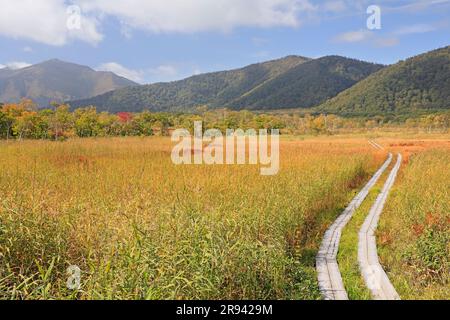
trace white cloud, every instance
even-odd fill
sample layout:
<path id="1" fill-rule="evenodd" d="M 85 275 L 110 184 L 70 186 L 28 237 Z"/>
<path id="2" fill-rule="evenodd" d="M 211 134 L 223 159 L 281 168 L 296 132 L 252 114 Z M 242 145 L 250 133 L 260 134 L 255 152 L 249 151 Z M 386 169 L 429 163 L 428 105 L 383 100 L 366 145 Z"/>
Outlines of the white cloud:
<path id="1" fill-rule="evenodd" d="M 98 43 L 102 39 L 102 35 L 97 31 L 97 20 L 92 17 L 82 16 L 81 21 L 80 29 L 68 29 L 67 24 L 69 16 L 65 0 L 47 0 L 43 1 L 27 0 L 0 0 L 0 35 L 16 39 L 23 38 L 50 45 L 60 46 L 65 44 L 71 39 L 79 39 L 94 44 Z"/>
<path id="2" fill-rule="evenodd" d="M 16 39 L 26 39 L 51 45 L 62 46 L 73 40 L 81 40 L 95 45 L 104 38 L 99 28 L 106 17 L 114 17 L 120 24 L 120 33 L 127 38 L 131 38 L 135 29 L 156 33 L 189 33 L 214 31 L 227 32 L 240 27 L 257 27 L 261 28 L 278 27 L 297 27 L 306 19 L 321 16 L 328 12 L 332 15 L 347 14 L 359 15 L 361 10 L 365 10 L 370 1 L 366 0 L 351 1 L 347 0 L 325 0 L 321 1 L 305 0 L 113 0 L 47 0 L 43 1 L 29 0 L 0 0 L 0 35 Z M 423 0 L 396 7 L 383 6 L 383 12 L 391 12 L 414 8 L 418 10 L 424 10 L 431 6 L 448 5 L 450 0 Z M 72 29 L 66 27 L 70 15 L 67 11 L 69 2 L 81 6 L 81 28 Z M 432 31 L 428 25 L 418 25 L 398 30 L 398 35 L 428 32 Z M 341 42 L 357 42 L 366 35 L 360 31 L 342 35 Z M 387 3 L 391 0 L 380 0 L 379 3 Z"/>
<path id="3" fill-rule="evenodd" d="M 345 2 L 341 0 L 342 1 L 326 1 L 323 6 L 324 10 L 334 12 L 342 12 L 346 10 L 347 8 L 347 6 Z"/>
<path id="4" fill-rule="evenodd" d="M 33 52 L 33 49 L 31 47 L 27 46 L 23 48 L 23 51 L 28 53 Z"/>
<path id="5" fill-rule="evenodd" d="M 403 35 L 415 34 L 426 33 L 431 32 L 437 30 L 437 28 L 431 25 L 423 24 L 416 24 L 418 25 L 414 25 L 403 27 L 399 29 L 394 32 L 395 34 L 400 36 Z"/>
<path id="6" fill-rule="evenodd" d="M 385 10 L 386 10 L 390 12 L 400 11 L 404 11 L 407 10 L 411 12 L 422 12 L 434 6 L 435 7 L 441 6 L 442 8 L 446 7 L 450 4 L 450 0 L 420 0 L 418 1 L 411 1 L 408 3 L 402 5 L 389 7 L 387 5 Z"/>
<path id="7" fill-rule="evenodd" d="M 106 16 L 113 16 L 122 24 L 121 33 L 126 37 L 130 37 L 134 28 L 156 33 L 168 32 L 189 33 L 208 31 L 217 31 L 226 32 L 238 27 L 271 27 L 276 26 L 295 27 L 301 24 L 300 17 L 302 13 L 307 13 L 317 10 L 317 6 L 312 5 L 309 0 L 164 0 L 74 0 L 70 2 L 81 7 L 80 28 L 68 28 L 67 23 L 74 13 L 68 11 L 68 2 L 64 0 L 47 0 L 43 1 L 27 0 L 0 0 L 0 35 L 16 39 L 26 39 L 50 45 L 61 46 L 66 44 L 72 40 L 81 40 L 95 45 L 103 39 L 103 35 L 99 31 L 100 24 Z"/>
<path id="8" fill-rule="evenodd" d="M 299 13 L 314 11 L 316 7 L 307 0 L 217 0 L 127 0 L 77 0 L 85 12 L 105 14 L 117 17 L 122 22 L 127 24 L 131 27 L 149 31 L 154 33 L 169 32 L 189 33 L 207 31 L 229 31 L 237 27 L 267 27 L 278 26 L 295 27 L 300 24 Z"/>
<path id="9" fill-rule="evenodd" d="M 357 30 L 359 31 L 354 31 L 343 33 L 335 37 L 335 41 L 338 42 L 353 43 L 365 41 L 371 38 L 373 33 L 368 30 Z"/>
<path id="10" fill-rule="evenodd" d="M 0 64 L 0 69 L 2 69 L 6 68 L 6 65 Z"/>
<path id="11" fill-rule="evenodd" d="M 104 63 L 97 67 L 96 70 L 101 71 L 107 71 L 112 72 L 118 75 L 139 83 L 153 82 L 158 81 L 171 81 L 179 78 L 180 75 L 177 68 L 175 66 L 167 64 L 158 66 L 153 68 L 142 69 L 136 70 L 128 68 L 116 62 L 107 62 L 109 63 Z"/>
<path id="12" fill-rule="evenodd" d="M 15 70 L 22 69 L 31 66 L 32 64 L 26 62 L 22 62 L 16 61 L 14 62 L 10 62 L 6 63 L 6 67 L 10 69 Z"/>
<path id="13" fill-rule="evenodd" d="M 375 43 L 377 47 L 390 47 L 397 46 L 399 43 L 400 45 L 400 40 L 397 38 L 380 38 L 376 40 Z"/>
<path id="14" fill-rule="evenodd" d="M 143 81 L 144 71 L 129 69 L 116 62 L 107 62 L 109 63 L 104 63 L 97 67 L 96 69 L 99 71 L 106 71 L 115 73 L 115 74 L 126 78 L 133 81 L 140 83 L 144 82 Z"/>
<path id="15" fill-rule="evenodd" d="M 381 36 L 374 32 L 368 30 L 360 29 L 362 30 L 348 32 L 337 35 L 334 39 L 334 42 L 341 43 L 368 43 L 376 47 L 392 47 L 397 45 L 401 42 L 397 37 L 389 36 Z"/>

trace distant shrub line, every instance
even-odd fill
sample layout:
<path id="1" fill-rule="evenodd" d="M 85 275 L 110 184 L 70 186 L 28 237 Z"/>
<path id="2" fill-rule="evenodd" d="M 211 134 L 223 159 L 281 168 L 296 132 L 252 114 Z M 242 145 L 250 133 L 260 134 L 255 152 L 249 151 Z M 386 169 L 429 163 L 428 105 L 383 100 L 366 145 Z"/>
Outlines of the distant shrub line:
<path id="1" fill-rule="evenodd" d="M 226 129 L 280 129 L 282 134 L 334 134 L 344 130 L 361 129 L 372 129 L 386 127 L 399 127 L 424 129 L 430 132 L 436 131 L 447 132 L 450 125 L 450 112 L 444 112 L 437 114 L 424 115 L 412 118 L 397 118 L 379 116 L 367 118 L 345 118 L 334 115 L 320 115 L 300 114 L 294 111 L 282 113 L 267 113 L 263 114 L 247 111 L 232 111 L 224 109 L 210 111 L 204 108 L 199 108 L 197 114 L 179 113 L 157 113 L 145 111 L 139 113 L 121 112 L 114 114 L 106 112 L 97 112 L 96 108 L 92 106 L 70 110 L 69 104 L 53 105 L 53 109 L 46 109 L 38 110 L 32 100 L 23 100 L 19 103 L 0 104 L 0 139 L 42 139 L 63 140 L 73 137 L 145 136 L 161 135 L 168 137 L 175 128 L 193 128 L 194 121 L 203 121 L 205 130 L 212 128 L 216 128 L 225 132 Z"/>

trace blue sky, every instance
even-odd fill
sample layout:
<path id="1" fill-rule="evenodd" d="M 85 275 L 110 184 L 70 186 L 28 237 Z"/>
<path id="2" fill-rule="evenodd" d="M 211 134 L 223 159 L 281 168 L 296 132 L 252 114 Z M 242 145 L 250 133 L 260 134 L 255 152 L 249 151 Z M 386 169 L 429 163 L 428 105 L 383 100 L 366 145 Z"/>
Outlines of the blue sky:
<path id="1" fill-rule="evenodd" d="M 336 54 L 373 62 L 389 64 L 405 58 L 450 44 L 450 0 L 422 0 L 418 1 L 400 0 L 383 1 L 353 0 L 322 1 L 304 0 L 71 0 L 0 0 L 0 67 L 18 68 L 54 58 L 86 65 L 98 70 L 109 70 L 141 83 L 176 80 L 195 74 L 240 67 L 253 63 L 291 55 L 314 57 Z M 381 30 L 371 30 L 367 29 L 367 8 L 371 5 L 378 5 L 381 10 Z"/>

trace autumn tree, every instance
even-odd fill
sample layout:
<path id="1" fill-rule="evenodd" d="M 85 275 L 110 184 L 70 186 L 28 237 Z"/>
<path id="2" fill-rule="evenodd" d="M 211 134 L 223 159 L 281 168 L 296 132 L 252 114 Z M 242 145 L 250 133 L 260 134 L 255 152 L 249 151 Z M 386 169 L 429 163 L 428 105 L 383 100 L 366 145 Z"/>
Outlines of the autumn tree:
<path id="1" fill-rule="evenodd" d="M 69 110 L 71 109 L 68 105 L 62 104 L 64 105 L 57 106 L 55 111 L 53 113 L 49 118 L 49 126 L 51 133 L 55 140 L 63 139 L 70 135 L 70 131 L 73 125 L 73 117 Z"/>
<path id="2" fill-rule="evenodd" d="M 80 137 L 88 137 L 99 136 L 101 128 L 98 119 L 98 115 L 95 107 L 90 107 L 77 109 L 74 113 L 74 123 L 75 133 Z"/>
<path id="3" fill-rule="evenodd" d="M 22 105 L 18 104 L 6 104 L 2 106 L 2 127 L 4 127 L 4 131 L 6 132 L 6 138 L 8 141 L 10 137 L 14 135 L 13 130 L 12 130 L 16 120 L 18 118 L 21 116 L 24 110 Z"/>
<path id="4" fill-rule="evenodd" d="M 8 141 L 11 135 L 11 130 L 15 120 L 8 112 L 8 111 L 3 109 L 3 106 L 0 110 L 0 137 L 5 138 L 6 138 Z"/>
<path id="5" fill-rule="evenodd" d="M 20 116 L 16 117 L 13 127 L 13 132 L 20 140 L 24 138 L 30 138 L 36 131 L 36 127 L 39 120 L 38 113 L 34 111 L 23 111 Z"/>

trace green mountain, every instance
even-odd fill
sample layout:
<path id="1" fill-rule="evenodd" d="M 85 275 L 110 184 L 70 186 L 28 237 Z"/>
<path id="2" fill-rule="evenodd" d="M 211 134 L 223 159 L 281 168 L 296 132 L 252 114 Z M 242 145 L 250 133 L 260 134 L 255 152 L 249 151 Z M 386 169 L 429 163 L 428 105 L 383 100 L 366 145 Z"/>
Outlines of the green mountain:
<path id="1" fill-rule="evenodd" d="M 282 59 L 251 65 L 241 69 L 200 75 L 169 83 L 160 83 L 116 90 L 93 98 L 70 102 L 73 107 L 93 105 L 99 109 L 112 112 L 125 111 L 141 111 L 145 109 L 153 111 L 189 111 L 199 106 L 207 106 L 211 108 L 220 108 L 260 110 L 267 109 L 309 108 L 319 104 L 382 68 L 382 66 L 336 56 L 326 57 L 315 60 L 297 56 L 289 56 Z"/>
<path id="2" fill-rule="evenodd" d="M 383 69 L 367 78 L 318 107 L 316 111 L 333 113 L 343 115 L 374 115 L 397 114 L 411 114 L 450 109 L 450 46 L 430 52 L 409 59 Z"/>
<path id="3" fill-rule="evenodd" d="M 7 68 L 0 69 L 0 101 L 5 102 L 16 102 L 23 98 L 29 98 L 36 102 L 39 106 L 43 107 L 48 106 L 50 102 L 63 102 L 69 100 L 89 98 L 113 90 L 120 88 L 137 85 L 137 84 L 127 79 L 118 76 L 110 72 L 98 72 L 88 67 L 56 60 L 51 60 L 22 69 L 14 70 Z"/>
<path id="4" fill-rule="evenodd" d="M 318 59 L 309 61 L 293 68 L 243 96 L 227 104 L 227 106 L 236 109 L 245 109 L 260 110 L 277 109 L 308 108 L 316 106 L 321 103 L 334 96 L 382 68 L 383 66 L 337 56 L 328 56 Z"/>

